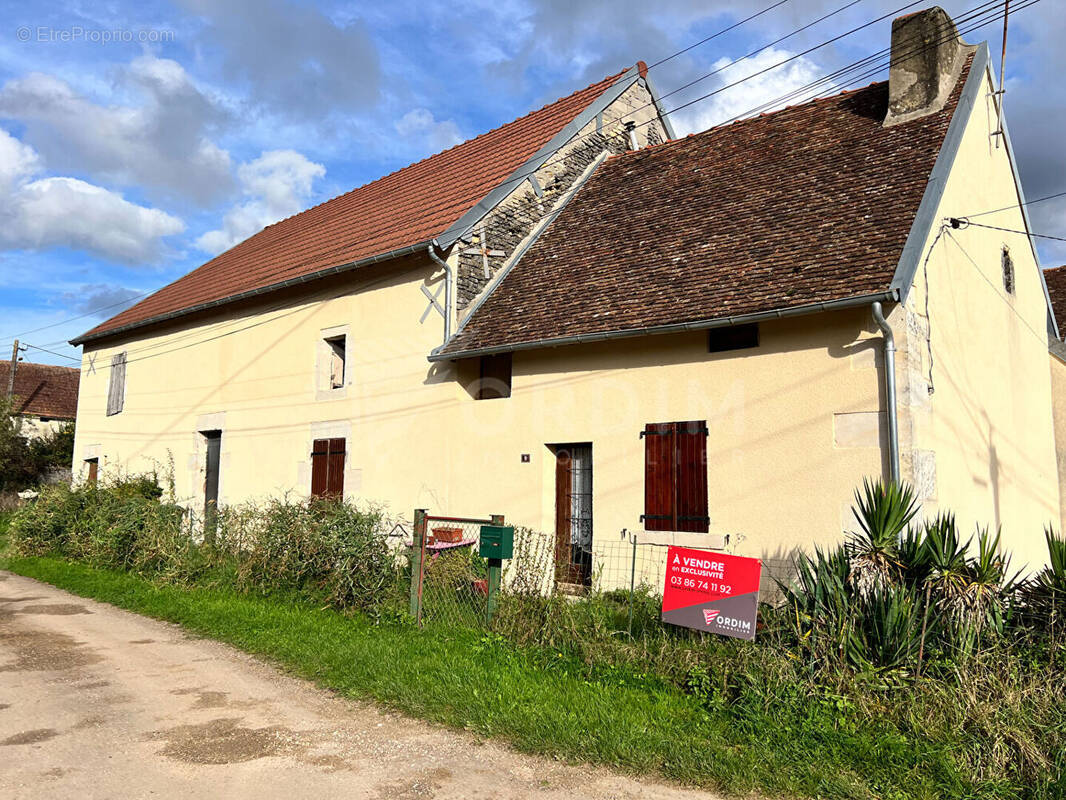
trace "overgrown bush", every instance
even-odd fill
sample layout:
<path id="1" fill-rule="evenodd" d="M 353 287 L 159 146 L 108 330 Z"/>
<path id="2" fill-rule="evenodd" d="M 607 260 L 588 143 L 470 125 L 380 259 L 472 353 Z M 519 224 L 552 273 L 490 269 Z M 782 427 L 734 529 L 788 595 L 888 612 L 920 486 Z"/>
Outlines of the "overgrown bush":
<path id="1" fill-rule="evenodd" d="M 11 544 L 19 555 L 60 555 L 98 566 L 176 582 L 224 578 L 240 590 L 265 594 L 281 592 L 297 594 L 344 609 L 373 610 L 395 600 L 400 565 L 382 533 L 385 518 L 379 509 L 362 510 L 340 501 L 274 502 L 261 506 L 249 504 L 221 509 L 214 535 L 204 542 L 184 507 L 161 501 L 163 492 L 154 474 L 117 479 L 103 486 L 45 487 L 37 500 L 16 512 L 10 527 Z"/>
<path id="2" fill-rule="evenodd" d="M 57 430 L 31 440 L 22 436 L 22 420 L 12 413 L 11 399 L 0 393 L 0 492 L 22 490 L 33 487 L 46 480 L 57 470 L 70 468 L 73 455 L 74 423 L 65 424 Z"/>

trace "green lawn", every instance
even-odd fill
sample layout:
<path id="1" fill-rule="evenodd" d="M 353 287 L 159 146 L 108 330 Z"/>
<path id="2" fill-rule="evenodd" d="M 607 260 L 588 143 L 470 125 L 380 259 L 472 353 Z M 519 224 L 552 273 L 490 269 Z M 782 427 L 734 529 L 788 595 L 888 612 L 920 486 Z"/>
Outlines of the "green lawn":
<path id="1" fill-rule="evenodd" d="M 1050 797 L 1052 793 L 1029 794 L 1005 783 L 970 784 L 955 768 L 951 753 L 955 742 L 905 736 L 888 724 L 853 725 L 831 697 L 783 697 L 772 703 L 755 692 L 723 707 L 711 707 L 655 678 L 593 669 L 563 655 L 513 647 L 497 636 L 471 631 L 420 630 L 400 622 L 379 624 L 301 603 L 268 599 L 211 588 L 180 588 L 53 558 L 0 558 L 0 567 L 152 617 L 177 623 L 189 630 L 270 659 L 292 673 L 353 698 L 368 698 L 424 719 L 508 741 L 519 750 L 553 756 L 572 762 L 592 762 L 726 792 L 835 798 Z"/>

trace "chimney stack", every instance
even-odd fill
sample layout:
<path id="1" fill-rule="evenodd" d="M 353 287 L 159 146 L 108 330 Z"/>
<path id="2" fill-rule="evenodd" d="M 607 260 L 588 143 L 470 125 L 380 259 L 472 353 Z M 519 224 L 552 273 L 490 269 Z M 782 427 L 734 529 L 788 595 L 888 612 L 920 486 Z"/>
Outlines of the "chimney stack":
<path id="1" fill-rule="evenodd" d="M 958 79 L 966 58 L 976 47 L 964 43 L 959 37 L 957 29 L 949 15 L 941 7 L 934 7 L 894 19 L 892 30 L 888 112 L 884 123 L 886 127 L 907 122 L 937 112 L 944 107 Z"/>
<path id="2" fill-rule="evenodd" d="M 637 150 L 639 147 L 636 131 L 636 123 L 631 120 L 624 122 L 624 128 L 627 134 L 629 147 L 629 150 Z"/>

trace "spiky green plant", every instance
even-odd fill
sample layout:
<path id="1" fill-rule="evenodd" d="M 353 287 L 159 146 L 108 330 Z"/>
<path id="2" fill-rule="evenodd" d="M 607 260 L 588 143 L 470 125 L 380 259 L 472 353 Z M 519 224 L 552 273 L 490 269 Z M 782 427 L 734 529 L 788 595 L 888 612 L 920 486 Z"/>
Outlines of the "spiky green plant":
<path id="1" fill-rule="evenodd" d="M 900 577 L 899 546 L 901 536 L 918 512 L 918 504 L 913 489 L 908 485 L 864 479 L 862 490 L 856 490 L 854 514 L 861 530 L 850 533 L 847 542 L 847 550 L 850 562 L 850 579 L 860 594 L 865 595 L 875 587 L 890 585 Z"/>
<path id="2" fill-rule="evenodd" d="M 862 660 L 857 666 L 886 671 L 905 667 L 915 662 L 921 642 L 923 606 L 912 589 L 896 585 L 874 587 L 861 602 Z"/>

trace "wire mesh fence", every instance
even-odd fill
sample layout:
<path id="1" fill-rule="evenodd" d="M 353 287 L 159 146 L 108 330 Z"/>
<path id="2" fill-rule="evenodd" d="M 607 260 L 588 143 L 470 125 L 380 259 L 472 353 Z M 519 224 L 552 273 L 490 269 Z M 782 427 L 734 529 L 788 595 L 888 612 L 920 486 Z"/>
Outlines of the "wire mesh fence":
<path id="1" fill-rule="evenodd" d="M 472 518 L 437 516 L 416 514 L 412 544 L 412 568 L 419 571 L 412 579 L 412 611 L 419 625 L 443 624 L 464 627 L 475 627 L 487 624 L 489 580 L 488 562 L 479 553 L 481 528 L 502 518 Z"/>

